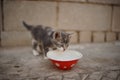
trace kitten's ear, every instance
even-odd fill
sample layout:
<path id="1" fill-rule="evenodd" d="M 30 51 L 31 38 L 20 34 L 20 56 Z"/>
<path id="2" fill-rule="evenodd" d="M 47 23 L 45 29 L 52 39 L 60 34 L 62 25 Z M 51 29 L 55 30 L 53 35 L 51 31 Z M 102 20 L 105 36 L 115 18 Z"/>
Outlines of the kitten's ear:
<path id="1" fill-rule="evenodd" d="M 53 33 L 53 39 L 60 40 L 61 38 L 61 32 L 56 31 L 56 32 Z"/>

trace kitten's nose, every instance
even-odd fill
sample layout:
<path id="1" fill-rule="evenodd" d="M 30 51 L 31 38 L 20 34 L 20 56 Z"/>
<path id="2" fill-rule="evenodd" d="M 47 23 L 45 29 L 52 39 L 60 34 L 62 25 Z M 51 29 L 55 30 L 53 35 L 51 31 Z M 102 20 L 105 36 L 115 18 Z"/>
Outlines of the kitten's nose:
<path id="1" fill-rule="evenodd" d="M 63 52 L 64 51 L 67 49 L 63 48 Z"/>
<path id="2" fill-rule="evenodd" d="M 63 50 L 64 51 L 68 48 L 64 45 L 62 46 Z"/>
<path id="3" fill-rule="evenodd" d="M 66 49 L 66 47 L 63 47 L 63 51 L 67 50 Z"/>

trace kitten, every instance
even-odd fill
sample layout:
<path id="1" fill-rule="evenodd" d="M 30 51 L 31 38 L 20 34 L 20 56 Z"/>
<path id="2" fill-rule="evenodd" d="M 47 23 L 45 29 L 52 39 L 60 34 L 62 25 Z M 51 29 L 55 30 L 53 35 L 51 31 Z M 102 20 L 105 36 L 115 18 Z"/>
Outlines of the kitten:
<path id="1" fill-rule="evenodd" d="M 38 53 L 42 53 L 45 59 L 46 55 L 46 54 L 50 49 L 54 50 L 59 48 L 63 48 L 63 50 L 66 50 L 69 45 L 71 35 L 70 37 L 70 34 L 63 31 L 57 31 L 56 29 L 56 31 L 50 27 L 48 27 L 40 25 L 35 26 L 31 25 L 28 24 L 23 21 L 23 24 L 27 29 L 28 30 L 30 31 L 33 39 L 32 42 L 33 50 L 33 54 L 36 56 L 40 54 Z"/>

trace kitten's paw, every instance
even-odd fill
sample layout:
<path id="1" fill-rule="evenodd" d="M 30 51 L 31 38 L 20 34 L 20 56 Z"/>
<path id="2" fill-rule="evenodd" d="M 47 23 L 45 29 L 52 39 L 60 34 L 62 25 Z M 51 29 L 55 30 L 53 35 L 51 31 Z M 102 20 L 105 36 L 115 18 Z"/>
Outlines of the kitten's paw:
<path id="1" fill-rule="evenodd" d="M 48 57 L 44 57 L 44 59 L 48 59 Z"/>
<path id="2" fill-rule="evenodd" d="M 33 54 L 34 56 L 38 56 L 40 54 L 35 50 L 33 50 Z"/>

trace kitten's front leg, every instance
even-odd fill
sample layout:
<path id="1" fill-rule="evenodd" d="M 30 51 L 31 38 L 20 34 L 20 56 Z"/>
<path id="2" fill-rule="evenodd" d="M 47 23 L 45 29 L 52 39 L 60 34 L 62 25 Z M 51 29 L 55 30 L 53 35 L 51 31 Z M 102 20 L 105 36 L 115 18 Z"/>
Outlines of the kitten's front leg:
<path id="1" fill-rule="evenodd" d="M 39 44 L 39 46 L 43 55 L 44 60 L 45 59 L 48 59 L 46 55 L 47 51 L 42 42 L 40 46 Z"/>
<path id="2" fill-rule="evenodd" d="M 33 49 L 33 55 L 38 56 L 39 54 L 39 52 L 37 50 L 38 45 L 36 41 L 32 41 Z"/>
<path id="3" fill-rule="evenodd" d="M 34 56 L 38 56 L 39 54 L 39 52 L 37 50 L 33 49 L 33 54 Z"/>
<path id="4" fill-rule="evenodd" d="M 49 48 L 45 48 L 47 49 L 44 48 L 45 51 L 44 55 L 44 59 L 49 59 L 47 57 L 47 53 L 49 50 Z"/>
<path id="5" fill-rule="evenodd" d="M 49 49 L 48 48 L 44 48 L 44 52 L 43 55 L 44 59 L 49 59 L 47 57 L 47 53 Z"/>

